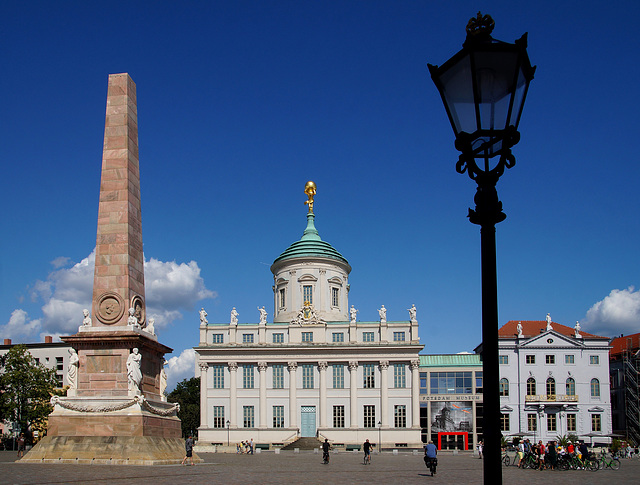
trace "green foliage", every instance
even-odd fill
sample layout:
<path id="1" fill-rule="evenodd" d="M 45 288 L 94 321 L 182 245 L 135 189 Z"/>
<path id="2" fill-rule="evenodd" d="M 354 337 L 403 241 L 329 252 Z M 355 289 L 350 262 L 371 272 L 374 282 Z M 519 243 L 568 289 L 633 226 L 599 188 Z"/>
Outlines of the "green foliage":
<path id="1" fill-rule="evenodd" d="M 611 446 L 611 452 L 614 453 L 619 452 L 622 447 L 621 441 L 618 439 L 613 439 Z"/>
<path id="2" fill-rule="evenodd" d="M 0 419 L 10 421 L 17 422 L 20 430 L 28 437 L 30 427 L 39 427 L 43 425 L 52 409 L 49 401 L 56 384 L 55 370 L 47 368 L 35 360 L 24 345 L 15 345 L 4 356 L 0 357 Z"/>
<path id="3" fill-rule="evenodd" d="M 180 410 L 177 414 L 181 421 L 182 434 L 185 439 L 189 435 L 197 436 L 197 431 L 200 424 L 200 377 L 196 377 L 189 379 L 185 379 L 176 385 L 176 387 L 167 397 L 168 402 L 177 403 L 180 405 Z"/>
<path id="4" fill-rule="evenodd" d="M 568 441 L 570 441 L 575 444 L 578 440 L 578 436 L 574 434 L 566 434 L 562 436 L 556 436 L 556 440 L 557 444 L 562 445 L 563 447 L 567 447 Z"/>

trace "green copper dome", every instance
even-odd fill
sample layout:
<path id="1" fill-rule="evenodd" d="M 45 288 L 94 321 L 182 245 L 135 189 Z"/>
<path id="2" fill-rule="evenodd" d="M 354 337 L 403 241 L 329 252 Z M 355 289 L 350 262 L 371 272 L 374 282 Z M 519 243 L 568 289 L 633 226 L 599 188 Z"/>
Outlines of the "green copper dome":
<path id="1" fill-rule="evenodd" d="M 315 215 L 312 211 L 307 214 L 307 226 L 301 239 L 290 245 L 274 262 L 272 266 L 272 271 L 277 263 L 290 259 L 309 257 L 333 259 L 347 266 L 349 271 L 351 269 L 347 260 L 334 248 L 329 243 L 322 241 L 314 224 Z"/>

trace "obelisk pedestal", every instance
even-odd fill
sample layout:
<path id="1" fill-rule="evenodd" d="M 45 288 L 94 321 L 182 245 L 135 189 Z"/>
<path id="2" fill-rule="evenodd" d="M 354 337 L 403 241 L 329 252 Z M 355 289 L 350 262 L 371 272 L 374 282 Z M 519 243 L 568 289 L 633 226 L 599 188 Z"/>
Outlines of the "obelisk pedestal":
<path id="1" fill-rule="evenodd" d="M 176 414 L 179 407 L 163 400 L 162 370 L 165 355 L 173 350 L 158 342 L 153 326 L 149 326 L 146 314 L 142 236 L 136 88 L 128 74 L 109 75 L 99 204 L 91 320 L 81 326 L 77 334 L 61 338 L 76 350 L 78 358 L 77 377 L 64 397 L 51 399 L 54 409 L 49 418 L 47 434 L 22 460 L 29 462 L 62 463 L 162 464 L 179 463 L 184 456 L 184 443 L 181 437 L 181 426 Z"/>

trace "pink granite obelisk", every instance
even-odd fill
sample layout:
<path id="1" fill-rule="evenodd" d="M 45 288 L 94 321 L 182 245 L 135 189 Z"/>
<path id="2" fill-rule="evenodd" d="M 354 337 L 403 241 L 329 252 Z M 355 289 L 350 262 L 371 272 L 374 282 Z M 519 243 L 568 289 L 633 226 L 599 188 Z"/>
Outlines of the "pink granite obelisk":
<path id="1" fill-rule="evenodd" d="M 109 76 L 103 151 L 94 276 L 92 311 L 95 326 L 127 326 L 128 309 L 133 307 L 140 326 L 144 326 L 146 320 L 141 215 L 136 86 L 128 74 L 114 74 Z"/>
<path id="2" fill-rule="evenodd" d="M 27 462 L 50 463 L 164 464 L 180 462 L 184 454 L 180 421 L 177 417 L 178 406 L 165 401 L 166 376 L 163 372 L 164 355 L 173 350 L 160 343 L 146 317 L 142 237 L 136 94 L 136 86 L 127 73 L 109 75 L 99 206 L 91 322 L 84 322 L 75 335 L 62 337 L 77 353 L 77 370 L 66 397 L 52 397 L 53 411 L 49 416 L 47 435 L 22 459 Z"/>

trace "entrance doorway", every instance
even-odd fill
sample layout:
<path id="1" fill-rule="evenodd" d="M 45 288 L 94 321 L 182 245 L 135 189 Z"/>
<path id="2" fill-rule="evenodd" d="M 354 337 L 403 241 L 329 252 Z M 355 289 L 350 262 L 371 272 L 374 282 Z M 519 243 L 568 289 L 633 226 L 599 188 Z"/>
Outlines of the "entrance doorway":
<path id="1" fill-rule="evenodd" d="M 468 433 L 464 432 L 442 432 L 437 434 L 437 445 L 439 450 L 468 450 Z"/>
<path id="2" fill-rule="evenodd" d="M 301 406 L 301 437 L 316 437 L 316 406 Z"/>

